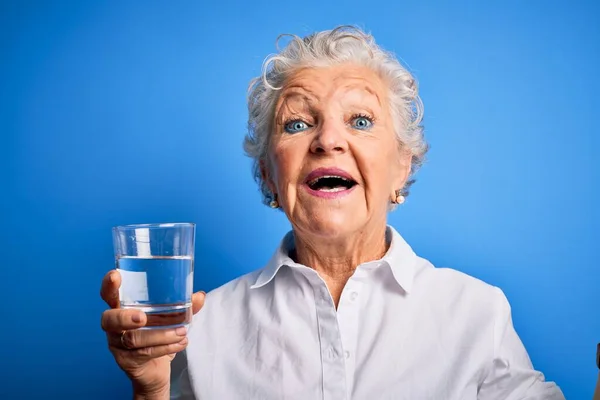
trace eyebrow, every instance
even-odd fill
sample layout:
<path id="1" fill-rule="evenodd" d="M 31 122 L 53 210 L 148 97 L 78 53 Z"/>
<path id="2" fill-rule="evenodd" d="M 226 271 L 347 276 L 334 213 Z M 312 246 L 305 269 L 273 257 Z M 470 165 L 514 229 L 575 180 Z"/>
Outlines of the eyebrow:
<path id="1" fill-rule="evenodd" d="M 314 94 L 303 86 L 297 85 L 292 86 L 284 87 L 282 95 L 279 97 L 284 101 L 288 99 L 298 97 L 308 104 L 315 103 Z"/>
<path id="2" fill-rule="evenodd" d="M 315 113 L 314 103 L 316 101 L 302 92 L 307 90 L 302 88 L 303 90 L 300 91 L 296 90 L 290 90 L 289 92 L 283 93 L 279 100 L 279 104 L 276 110 L 275 115 L 275 119 L 276 123 L 282 123 L 284 114 L 283 110 L 286 105 L 289 107 L 288 101 L 292 99 L 300 99 L 303 106 L 307 108 L 310 113 Z"/>
<path id="3" fill-rule="evenodd" d="M 279 100 L 280 103 L 275 113 L 275 122 L 279 124 L 282 123 L 284 114 L 283 110 L 287 102 L 291 100 L 299 99 L 304 107 L 308 108 L 309 113 L 315 113 L 315 105 L 318 101 L 310 89 L 308 89 L 303 85 L 291 85 L 284 88 Z M 359 91 L 365 91 L 376 99 L 378 107 L 383 108 L 384 105 L 377 91 L 368 83 L 359 78 L 355 78 L 346 84 L 338 88 L 346 92 Z M 374 110 L 366 104 L 362 104 L 359 106 L 367 108 L 369 112 L 373 114 Z"/>
<path id="4" fill-rule="evenodd" d="M 379 106 L 383 107 L 382 99 L 380 97 L 377 91 L 372 88 L 368 83 L 363 83 L 360 85 L 349 84 L 342 87 L 348 91 L 360 90 L 365 91 L 370 94 L 376 98 Z"/>

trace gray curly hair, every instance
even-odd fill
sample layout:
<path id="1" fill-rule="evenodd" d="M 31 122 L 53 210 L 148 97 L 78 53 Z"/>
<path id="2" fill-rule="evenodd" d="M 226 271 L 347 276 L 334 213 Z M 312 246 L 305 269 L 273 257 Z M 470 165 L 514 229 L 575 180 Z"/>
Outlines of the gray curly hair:
<path id="1" fill-rule="evenodd" d="M 284 36 L 291 36 L 291 41 L 277 54 L 271 55 L 264 61 L 261 75 L 250 82 L 248 93 L 248 132 L 244 140 L 244 149 L 247 155 L 253 159 L 253 173 L 263 195 L 263 203 L 268 204 L 274 197 L 261 175 L 261 163 L 266 161 L 275 118 L 274 114 L 280 91 L 285 81 L 298 69 L 309 67 L 324 67 L 348 63 L 369 67 L 379 75 L 389 87 L 389 98 L 392 109 L 391 113 L 394 120 L 394 128 L 400 145 L 411 152 L 411 177 L 401 190 L 401 195 L 408 196 L 410 186 L 416 181 L 412 177 L 424 161 L 428 146 L 425 140 L 421 123 L 423 116 L 423 105 L 418 93 L 418 86 L 414 77 L 394 56 L 377 45 L 371 35 L 354 26 L 341 26 L 331 30 L 317 32 L 303 38 L 293 35 L 281 35 L 277 40 Z"/>

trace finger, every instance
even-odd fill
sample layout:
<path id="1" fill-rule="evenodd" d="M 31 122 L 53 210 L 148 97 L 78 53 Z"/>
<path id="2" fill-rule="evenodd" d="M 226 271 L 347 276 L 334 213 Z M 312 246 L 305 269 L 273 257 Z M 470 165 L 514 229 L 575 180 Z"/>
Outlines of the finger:
<path id="1" fill-rule="evenodd" d="M 111 309 L 103 312 L 101 322 L 102 329 L 107 332 L 120 333 L 125 330 L 136 329 L 145 326 L 147 319 L 146 314 L 140 310 L 130 309 Z"/>
<path id="2" fill-rule="evenodd" d="M 195 314 L 203 307 L 206 295 L 206 293 L 202 291 L 195 293 L 192 296 L 192 306 L 193 314 Z"/>
<path id="3" fill-rule="evenodd" d="M 102 298 L 107 304 L 111 308 L 119 308 L 119 288 L 121 284 L 121 278 L 120 273 L 116 270 L 112 270 L 107 273 L 104 277 L 102 283 L 100 294 Z"/>
<path id="4" fill-rule="evenodd" d="M 152 347 L 173 344 L 180 342 L 185 336 L 186 338 L 187 330 L 184 326 L 173 329 L 139 330 L 130 330 L 123 332 L 123 334 L 110 333 L 108 338 L 111 345 L 118 347 L 124 347 L 130 350 L 145 347 Z"/>
<path id="5" fill-rule="evenodd" d="M 145 359 L 161 357 L 162 356 L 177 353 L 185 349 L 188 343 L 187 337 L 185 337 L 176 343 L 165 345 L 147 347 L 131 350 L 123 350 L 120 346 L 118 347 L 111 346 L 111 350 L 116 354 L 125 359 L 126 357 L 129 361 L 132 358 Z"/>

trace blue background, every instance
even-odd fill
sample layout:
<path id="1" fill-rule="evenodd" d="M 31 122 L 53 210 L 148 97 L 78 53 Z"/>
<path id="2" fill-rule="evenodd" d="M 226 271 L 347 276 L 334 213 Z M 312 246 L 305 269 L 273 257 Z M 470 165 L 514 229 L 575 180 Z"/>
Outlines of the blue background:
<path id="1" fill-rule="evenodd" d="M 284 215 L 263 206 L 241 146 L 246 124 L 245 92 L 250 79 L 259 73 L 263 58 L 273 51 L 276 35 L 287 32 L 303 35 L 340 24 L 358 24 L 374 34 L 378 42 L 402 58 L 419 79 L 426 111 L 426 135 L 433 148 L 407 203 L 389 217 L 418 253 L 437 265 L 456 268 L 502 288 L 512 304 L 515 325 L 536 367 L 560 384 L 568 399 L 590 399 L 597 374 L 594 363 L 596 343 L 600 340 L 598 241 L 599 214 L 598 119 L 600 108 L 600 7 L 591 2 L 413 2 L 375 1 L 241 2 L 142 1 L 118 2 L 58 2 L 2 1 L 0 8 L 0 160 L 2 184 L 2 329 L 3 367 L 0 398 L 83 398 L 87 399 L 130 398 L 130 385 L 109 354 L 99 323 L 104 306 L 98 295 L 101 278 L 113 266 L 111 226 L 123 223 L 185 221 L 198 223 L 195 290 L 209 290 L 239 275 L 262 266 L 289 227 Z"/>

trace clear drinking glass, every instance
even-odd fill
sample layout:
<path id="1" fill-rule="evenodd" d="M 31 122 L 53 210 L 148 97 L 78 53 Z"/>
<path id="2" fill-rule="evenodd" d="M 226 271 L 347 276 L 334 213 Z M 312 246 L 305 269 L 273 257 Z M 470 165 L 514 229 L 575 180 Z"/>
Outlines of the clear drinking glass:
<path id="1" fill-rule="evenodd" d="M 113 238 L 116 267 L 121 275 L 122 280 L 119 292 L 121 308 L 134 308 L 144 311 L 147 315 L 147 323 L 144 329 L 169 328 L 180 326 L 186 326 L 191 322 L 192 314 L 191 302 L 193 286 L 195 223 L 161 223 L 118 226 L 113 228 Z"/>

